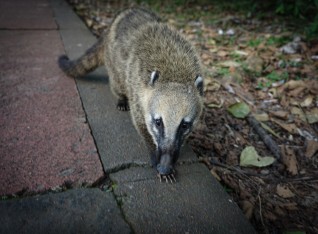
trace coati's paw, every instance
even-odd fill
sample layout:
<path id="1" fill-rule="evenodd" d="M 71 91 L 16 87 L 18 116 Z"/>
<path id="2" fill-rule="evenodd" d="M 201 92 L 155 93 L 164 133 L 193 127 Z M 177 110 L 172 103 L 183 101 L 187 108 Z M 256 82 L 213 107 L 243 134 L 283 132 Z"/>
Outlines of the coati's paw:
<path id="1" fill-rule="evenodd" d="M 160 181 L 160 182 L 165 181 L 167 183 L 172 183 L 177 182 L 175 176 L 175 172 L 174 170 L 171 174 L 163 175 L 159 173 L 157 175 Z"/>
<path id="2" fill-rule="evenodd" d="M 130 110 L 129 106 L 128 101 L 127 99 L 119 99 L 117 105 L 117 109 L 121 111 L 128 111 Z"/>

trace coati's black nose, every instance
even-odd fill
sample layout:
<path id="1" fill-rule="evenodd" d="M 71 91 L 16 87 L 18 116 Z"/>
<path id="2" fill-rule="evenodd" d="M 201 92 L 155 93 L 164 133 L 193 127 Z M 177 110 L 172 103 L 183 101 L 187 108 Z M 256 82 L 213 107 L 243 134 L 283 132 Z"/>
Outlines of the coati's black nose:
<path id="1" fill-rule="evenodd" d="M 162 155 L 161 155 L 159 164 L 157 164 L 157 170 L 159 173 L 159 174 L 163 175 L 167 175 L 172 173 L 173 169 L 171 157 L 169 154 L 164 154 Z"/>
<path id="2" fill-rule="evenodd" d="M 159 164 L 157 166 L 157 170 L 160 175 L 167 175 L 172 173 L 173 169 L 174 168 L 170 165 L 167 166 Z"/>

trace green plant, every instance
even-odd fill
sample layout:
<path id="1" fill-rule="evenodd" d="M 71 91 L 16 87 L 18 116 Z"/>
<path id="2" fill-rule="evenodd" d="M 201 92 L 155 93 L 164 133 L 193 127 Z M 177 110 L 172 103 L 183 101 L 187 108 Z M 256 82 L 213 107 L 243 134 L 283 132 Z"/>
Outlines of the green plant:
<path id="1" fill-rule="evenodd" d="M 271 86 L 272 82 L 268 81 L 264 82 L 260 82 L 260 80 L 257 84 L 256 89 L 260 89 L 269 88 Z"/>
<path id="2" fill-rule="evenodd" d="M 275 72 L 277 71 L 274 71 L 270 73 L 265 77 L 272 82 L 274 82 L 282 80 L 286 80 L 288 77 L 288 73 L 286 72 L 280 73 L 282 74 Z"/>
<path id="3" fill-rule="evenodd" d="M 313 21 L 305 28 L 305 32 L 308 39 L 314 39 L 318 38 L 318 15 L 316 15 Z M 317 10 L 318 12 L 318 7 Z"/>
<path id="4" fill-rule="evenodd" d="M 225 75 L 229 75 L 230 73 L 228 68 L 219 68 L 217 71 L 218 75 L 225 76 Z"/>
<path id="5" fill-rule="evenodd" d="M 284 37 L 276 37 L 272 36 L 268 38 L 266 42 L 266 45 L 272 45 L 281 46 L 287 43 L 291 40 L 290 37 L 282 36 Z"/>
<path id="6" fill-rule="evenodd" d="M 260 38 L 255 38 L 257 39 L 252 39 L 247 42 L 247 45 L 250 47 L 256 47 L 260 45 L 262 41 L 262 39 Z"/>
<path id="7" fill-rule="evenodd" d="M 280 0 L 275 3 L 275 13 L 281 15 L 289 16 L 292 15 L 300 20 L 300 19 L 305 20 L 305 22 L 301 24 L 305 26 L 303 28 L 306 35 L 306 36 L 309 40 L 318 38 L 318 14 L 317 16 L 318 8 L 318 0 Z"/>
<path id="8" fill-rule="evenodd" d="M 283 80 L 287 80 L 288 78 L 288 73 L 286 72 L 280 73 L 276 73 L 278 72 L 274 71 L 270 73 L 265 77 L 267 79 L 265 80 L 259 81 L 257 84 L 256 88 L 259 89 L 269 88 L 273 83 L 279 81 Z"/>
<path id="9" fill-rule="evenodd" d="M 234 60 L 237 62 L 240 62 L 242 59 L 242 55 L 239 54 L 234 52 L 231 52 L 229 56 Z"/>

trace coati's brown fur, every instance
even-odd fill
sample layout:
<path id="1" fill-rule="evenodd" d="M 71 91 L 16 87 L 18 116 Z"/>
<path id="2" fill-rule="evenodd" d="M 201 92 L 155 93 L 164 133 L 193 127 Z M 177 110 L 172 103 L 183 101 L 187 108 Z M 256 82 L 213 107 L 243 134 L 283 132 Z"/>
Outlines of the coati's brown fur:
<path id="1" fill-rule="evenodd" d="M 176 31 L 161 21 L 157 15 L 143 8 L 131 8 L 117 15 L 108 31 L 99 40 L 96 44 L 77 60 L 71 61 L 65 55 L 60 57 L 59 64 L 62 70 L 68 75 L 74 77 L 81 76 L 101 65 L 105 65 L 108 73 L 112 91 L 118 98 L 118 107 L 121 111 L 130 109 L 133 122 L 136 128 L 145 141 L 151 153 L 152 162 L 161 175 L 173 175 L 173 167 L 178 157 L 181 144 L 199 118 L 202 110 L 201 98 L 203 91 L 203 80 L 201 76 L 200 63 L 194 49 L 190 43 Z"/>

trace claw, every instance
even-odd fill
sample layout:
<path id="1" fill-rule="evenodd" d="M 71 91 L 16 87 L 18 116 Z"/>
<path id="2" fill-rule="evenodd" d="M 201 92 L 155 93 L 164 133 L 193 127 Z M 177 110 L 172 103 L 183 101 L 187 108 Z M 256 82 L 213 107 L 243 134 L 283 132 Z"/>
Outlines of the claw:
<path id="1" fill-rule="evenodd" d="M 170 175 L 166 176 L 168 177 L 170 183 L 173 184 L 173 182 Z"/>
<path id="2" fill-rule="evenodd" d="M 175 183 L 176 182 L 177 182 L 175 177 L 174 174 L 171 174 L 171 176 Z M 172 181 L 172 183 L 173 183 L 173 182 Z"/>
<path id="3" fill-rule="evenodd" d="M 159 178 L 160 184 L 162 181 L 162 175 L 161 175 L 158 173 L 157 175 Z"/>
<path id="4" fill-rule="evenodd" d="M 158 173 L 157 175 L 161 184 L 162 181 L 166 181 L 164 182 L 169 183 L 173 184 L 173 183 L 178 181 L 176 179 L 174 173 L 172 173 L 168 175 L 162 175 Z"/>
<path id="5" fill-rule="evenodd" d="M 168 182 L 169 184 L 168 177 L 168 176 L 164 176 L 164 178 L 167 184 Z"/>

